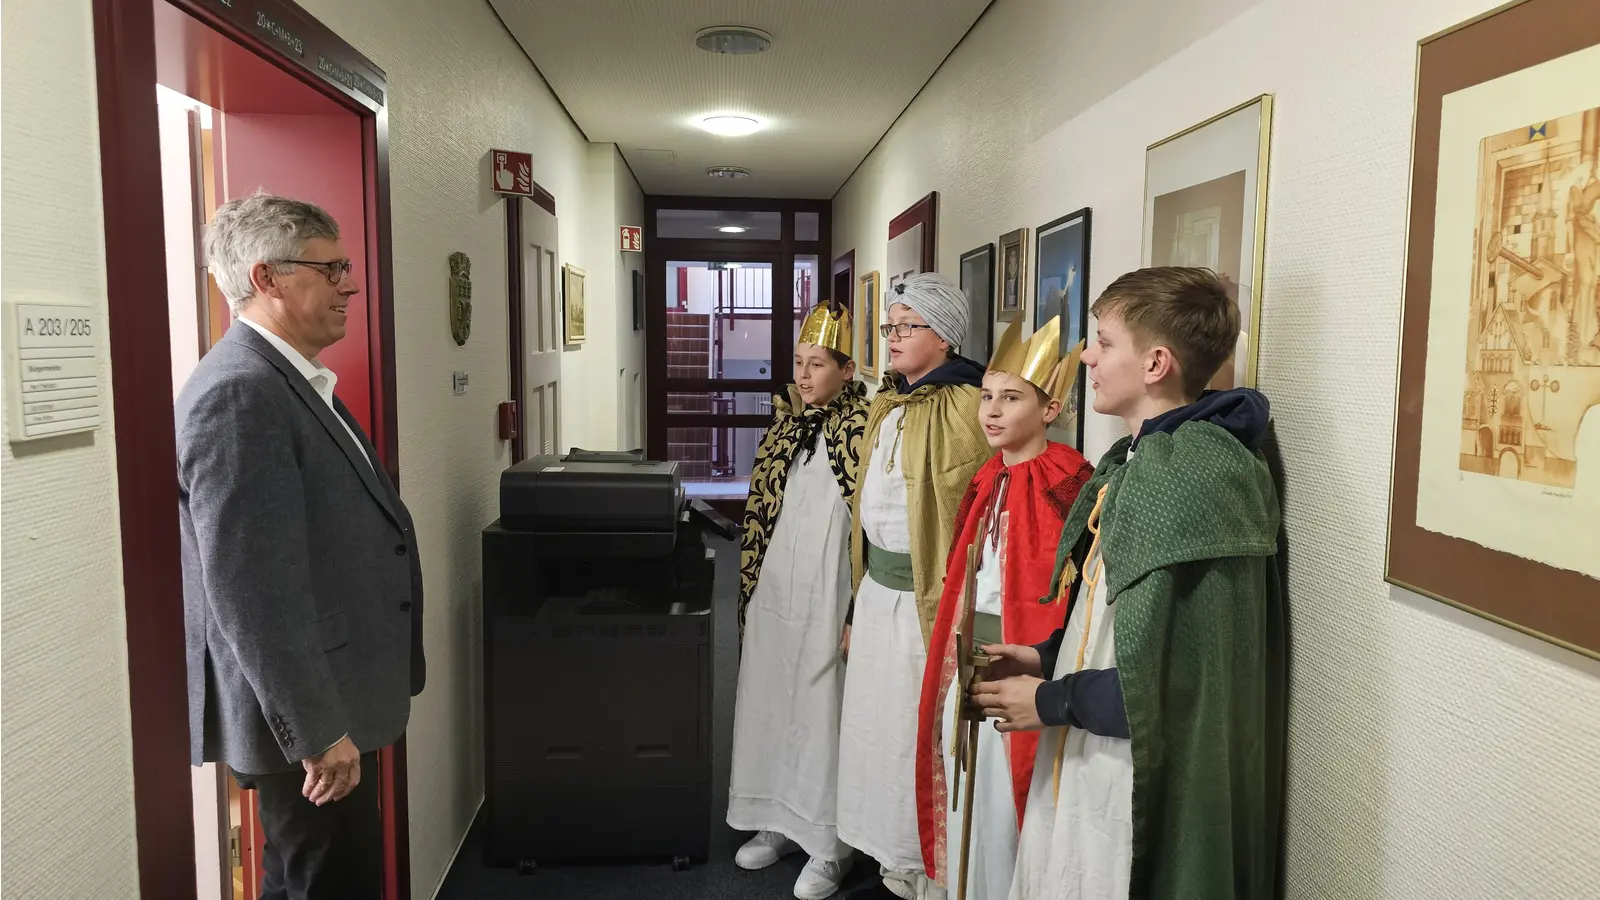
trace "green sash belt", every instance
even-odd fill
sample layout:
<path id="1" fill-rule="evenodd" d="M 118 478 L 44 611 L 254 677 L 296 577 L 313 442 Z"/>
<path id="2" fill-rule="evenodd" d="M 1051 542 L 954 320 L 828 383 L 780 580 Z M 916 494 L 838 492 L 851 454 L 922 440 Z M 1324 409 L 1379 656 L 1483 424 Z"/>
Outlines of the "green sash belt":
<path id="1" fill-rule="evenodd" d="M 1004 643 L 1001 617 L 997 615 L 975 612 L 973 618 L 973 633 L 975 646 Z"/>
<path id="2" fill-rule="evenodd" d="M 897 553 L 885 550 L 867 542 L 865 555 L 867 572 L 878 584 L 895 591 L 911 592 L 915 590 L 912 569 L 912 556 L 907 553 Z"/>

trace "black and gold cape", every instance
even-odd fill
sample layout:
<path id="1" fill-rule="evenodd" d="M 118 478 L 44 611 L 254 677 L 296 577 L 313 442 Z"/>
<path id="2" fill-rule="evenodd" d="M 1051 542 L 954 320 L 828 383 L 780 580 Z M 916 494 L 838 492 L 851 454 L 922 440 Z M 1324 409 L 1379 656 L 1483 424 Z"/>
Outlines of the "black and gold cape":
<path id="1" fill-rule="evenodd" d="M 747 606 L 753 596 L 763 559 L 777 524 L 790 467 L 799 455 L 813 453 L 820 449 L 827 453 L 831 468 L 846 503 L 850 505 L 858 481 L 860 444 L 867 418 L 866 384 L 851 380 L 835 399 L 823 407 L 807 407 L 791 384 L 786 396 L 774 396 L 774 422 L 766 433 L 757 452 L 743 522 L 740 568 L 739 624 L 742 636 Z"/>

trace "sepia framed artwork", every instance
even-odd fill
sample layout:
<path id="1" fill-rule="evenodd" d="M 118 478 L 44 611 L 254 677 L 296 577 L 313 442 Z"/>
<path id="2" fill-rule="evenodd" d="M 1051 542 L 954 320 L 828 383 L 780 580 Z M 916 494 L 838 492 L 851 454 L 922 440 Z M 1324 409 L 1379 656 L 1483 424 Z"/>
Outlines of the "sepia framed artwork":
<path id="1" fill-rule="evenodd" d="M 859 349 L 856 356 L 857 370 L 864 378 L 875 378 L 881 373 L 878 358 L 879 345 L 878 324 L 881 317 L 880 302 L 880 272 L 874 271 L 861 277 L 856 307 L 853 314 Z"/>
<path id="2" fill-rule="evenodd" d="M 1146 155 L 1142 265 L 1149 266 L 1199 266 L 1218 272 L 1235 292 L 1240 314 L 1240 332 L 1233 357 L 1221 367 L 1209 387 L 1220 390 L 1256 384 L 1265 239 L 1265 222 L 1273 96 L 1265 93 L 1148 147 Z"/>
<path id="3" fill-rule="evenodd" d="M 579 345 L 586 341 L 586 325 L 585 270 L 568 264 L 563 267 L 563 295 L 564 345 Z"/>
<path id="4" fill-rule="evenodd" d="M 967 297 L 970 305 L 968 345 L 962 352 L 970 359 L 980 362 L 988 361 L 993 349 L 995 313 L 993 301 L 995 282 L 994 271 L 995 245 L 991 243 L 969 251 L 960 257 L 959 274 L 959 285 Z"/>
<path id="5" fill-rule="evenodd" d="M 1041 226 L 1036 230 L 1035 277 L 1033 329 L 1037 330 L 1055 316 L 1061 316 L 1060 347 L 1063 356 L 1086 336 L 1088 317 L 1088 288 L 1090 253 L 1091 209 L 1083 208 Z M 1083 445 L 1085 385 L 1082 363 L 1061 415 L 1051 427 L 1052 438 L 1081 450 Z"/>
<path id="6" fill-rule="evenodd" d="M 1588 0 L 1523 0 L 1421 41 L 1417 58 L 1417 92 L 1385 577 L 1390 583 L 1456 606 L 1588 656 L 1600 658 L 1600 559 L 1596 539 L 1600 513 L 1600 5 Z"/>
<path id="7" fill-rule="evenodd" d="M 996 312 L 996 321 L 1010 321 L 1023 316 L 1027 305 L 1028 276 L 1029 230 L 1025 227 L 998 237 L 998 280 L 996 293 L 998 304 Z"/>

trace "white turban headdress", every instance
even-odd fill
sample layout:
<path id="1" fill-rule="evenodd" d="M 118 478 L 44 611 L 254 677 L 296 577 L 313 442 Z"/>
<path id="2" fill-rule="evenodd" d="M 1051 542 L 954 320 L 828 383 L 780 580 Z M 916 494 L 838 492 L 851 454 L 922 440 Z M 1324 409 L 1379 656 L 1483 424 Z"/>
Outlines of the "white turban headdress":
<path id="1" fill-rule="evenodd" d="M 922 317 L 938 337 L 959 349 L 967 334 L 969 319 L 969 300 L 960 288 L 942 275 L 935 273 L 921 273 L 895 285 L 890 291 L 885 308 L 897 304 L 905 305 Z"/>

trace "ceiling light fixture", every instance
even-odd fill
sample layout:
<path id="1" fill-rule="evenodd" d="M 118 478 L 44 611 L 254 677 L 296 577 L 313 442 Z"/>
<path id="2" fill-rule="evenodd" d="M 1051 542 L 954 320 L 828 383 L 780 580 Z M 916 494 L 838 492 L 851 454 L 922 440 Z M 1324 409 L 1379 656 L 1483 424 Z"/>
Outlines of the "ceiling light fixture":
<path id="1" fill-rule="evenodd" d="M 761 123 L 756 119 L 748 116 L 730 115 L 714 115 L 701 120 L 699 124 L 705 130 L 714 134 L 733 137 L 749 135 L 761 129 Z"/>
<path id="2" fill-rule="evenodd" d="M 742 226 L 732 225 L 718 227 L 719 232 L 727 234 L 741 234 L 749 230 Z"/>
<path id="3" fill-rule="evenodd" d="M 731 26 L 723 25 L 702 29 L 697 33 L 695 42 L 697 47 L 710 53 L 734 55 L 747 55 L 761 53 L 773 47 L 771 35 L 761 30 L 740 26 Z"/>
<path id="4" fill-rule="evenodd" d="M 726 178 L 735 179 L 748 177 L 751 174 L 749 170 L 741 167 L 733 166 L 716 166 L 707 169 L 706 173 L 709 177 L 718 178 Z"/>

